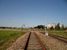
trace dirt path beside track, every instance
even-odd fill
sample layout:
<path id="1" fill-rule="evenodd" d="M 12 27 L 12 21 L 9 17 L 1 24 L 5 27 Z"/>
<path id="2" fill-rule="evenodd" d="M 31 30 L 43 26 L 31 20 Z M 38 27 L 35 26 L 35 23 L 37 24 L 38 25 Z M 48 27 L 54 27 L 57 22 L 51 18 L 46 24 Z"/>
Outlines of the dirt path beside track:
<path id="1" fill-rule="evenodd" d="M 64 43 L 64 42 L 54 38 L 49 36 L 45 36 L 45 35 L 38 32 L 37 33 L 40 37 L 40 38 L 46 46 L 47 46 L 48 50 L 67 50 L 67 43 Z"/>

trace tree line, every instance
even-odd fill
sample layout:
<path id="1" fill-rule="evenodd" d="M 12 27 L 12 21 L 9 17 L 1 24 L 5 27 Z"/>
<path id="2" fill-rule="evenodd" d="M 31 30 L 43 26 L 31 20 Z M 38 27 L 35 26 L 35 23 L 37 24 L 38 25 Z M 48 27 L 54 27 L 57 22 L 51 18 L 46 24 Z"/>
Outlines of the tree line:
<path id="1" fill-rule="evenodd" d="M 62 26 L 60 28 L 60 23 L 58 23 L 55 25 L 55 29 L 52 25 L 50 28 L 48 28 L 44 25 L 40 25 L 33 27 L 35 28 L 42 29 L 46 29 L 44 28 L 51 30 L 67 30 L 67 26 L 66 28 L 62 23 Z"/>
<path id="2" fill-rule="evenodd" d="M 1 26 L 0 29 L 16 29 L 18 27 L 5 27 Z"/>

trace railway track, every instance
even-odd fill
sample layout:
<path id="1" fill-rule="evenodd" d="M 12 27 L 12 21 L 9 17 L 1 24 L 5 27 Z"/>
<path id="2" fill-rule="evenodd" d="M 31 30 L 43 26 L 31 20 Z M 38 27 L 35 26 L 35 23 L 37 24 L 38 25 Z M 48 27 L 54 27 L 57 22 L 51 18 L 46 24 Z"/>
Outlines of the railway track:
<path id="1" fill-rule="evenodd" d="M 30 32 L 29 36 L 26 43 L 24 50 L 46 50 L 45 46 L 43 44 L 40 40 L 38 36 L 37 36 L 35 32 Z"/>
<path id="2" fill-rule="evenodd" d="M 59 37 L 59 38 L 57 36 L 55 37 L 54 35 L 49 35 L 48 37 L 43 34 L 42 34 L 38 32 L 33 31 L 31 32 L 26 33 L 24 36 L 22 36 L 16 40 L 13 44 L 13 45 L 6 49 L 9 50 L 63 50 L 61 49 L 66 50 L 67 50 L 67 44 L 66 46 L 67 43 L 64 43 L 66 41 L 64 40 L 63 40 L 59 41 L 61 40 L 57 40 L 57 39 L 61 39 L 63 39 Z M 63 41 L 64 41 L 64 42 L 61 42 Z M 51 36 L 52 36 L 52 37 L 51 38 Z M 54 37 L 53 38 L 53 36 L 54 36 Z M 56 38 L 58 38 L 56 39 L 55 38 Z M 45 47 L 45 45 L 46 45 L 46 46 Z"/>
<path id="3" fill-rule="evenodd" d="M 49 36 L 53 37 L 66 43 L 67 43 L 67 38 L 66 38 L 59 36 L 50 34 Z"/>
<path id="4" fill-rule="evenodd" d="M 48 35 L 50 36 L 57 39 L 66 43 L 67 43 L 67 38 L 66 38 L 59 36 L 51 34 Z M 46 33 L 42 32 L 40 33 L 44 34 Z"/>
<path id="5" fill-rule="evenodd" d="M 39 37 L 35 32 L 30 32 L 28 33 L 27 33 L 23 36 L 25 37 L 21 37 L 16 40 L 17 41 L 13 43 L 13 45 L 6 49 L 9 50 L 46 50 L 45 46 L 44 46 Z"/>

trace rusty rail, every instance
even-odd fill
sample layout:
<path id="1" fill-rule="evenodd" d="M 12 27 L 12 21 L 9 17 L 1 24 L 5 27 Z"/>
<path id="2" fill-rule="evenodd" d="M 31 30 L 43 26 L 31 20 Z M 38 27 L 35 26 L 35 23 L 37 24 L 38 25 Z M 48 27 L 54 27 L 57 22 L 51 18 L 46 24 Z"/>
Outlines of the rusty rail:
<path id="1" fill-rule="evenodd" d="M 26 43 L 24 50 L 27 50 L 28 44 L 30 39 L 31 31 L 30 33 Z"/>

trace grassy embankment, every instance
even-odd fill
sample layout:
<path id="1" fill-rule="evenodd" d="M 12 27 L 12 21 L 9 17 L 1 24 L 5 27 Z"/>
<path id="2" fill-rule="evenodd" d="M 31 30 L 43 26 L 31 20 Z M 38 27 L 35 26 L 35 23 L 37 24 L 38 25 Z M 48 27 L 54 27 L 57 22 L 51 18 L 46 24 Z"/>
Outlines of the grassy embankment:
<path id="1" fill-rule="evenodd" d="M 49 32 L 48 30 L 49 34 L 51 34 L 59 36 L 66 38 L 67 38 L 67 31 L 61 30 L 49 30 Z"/>
<path id="2" fill-rule="evenodd" d="M 6 50 L 6 48 L 8 48 L 18 37 L 22 36 L 25 32 L 19 31 L 7 30 L 0 30 L 0 50 Z"/>
<path id="3" fill-rule="evenodd" d="M 51 35 L 61 36 L 62 37 L 67 38 L 67 31 L 63 30 L 47 30 L 47 32 Z M 38 30 L 42 33 L 44 33 L 46 31 L 44 30 Z"/>

